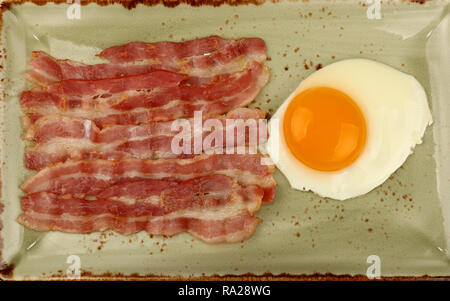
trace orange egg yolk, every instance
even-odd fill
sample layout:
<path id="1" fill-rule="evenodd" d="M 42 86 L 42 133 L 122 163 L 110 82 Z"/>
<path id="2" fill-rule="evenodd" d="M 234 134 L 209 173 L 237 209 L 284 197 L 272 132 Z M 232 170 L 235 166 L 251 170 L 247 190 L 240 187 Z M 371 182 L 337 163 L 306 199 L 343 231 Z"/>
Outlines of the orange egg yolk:
<path id="1" fill-rule="evenodd" d="M 321 171 L 334 171 L 342 169 L 352 164 L 361 153 L 365 145 L 366 137 L 366 125 L 364 117 L 356 103 L 348 96 L 340 91 L 325 87 L 319 87 L 306 90 L 295 96 L 288 106 L 283 119 L 283 127 L 285 139 L 289 149 L 297 159 L 310 168 Z"/>

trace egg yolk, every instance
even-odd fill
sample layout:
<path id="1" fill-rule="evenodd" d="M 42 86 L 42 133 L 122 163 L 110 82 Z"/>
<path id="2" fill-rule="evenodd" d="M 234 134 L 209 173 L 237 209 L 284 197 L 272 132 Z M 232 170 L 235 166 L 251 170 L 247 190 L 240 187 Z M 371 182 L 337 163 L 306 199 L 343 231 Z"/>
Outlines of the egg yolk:
<path id="1" fill-rule="evenodd" d="M 365 120 L 359 108 L 351 98 L 342 92 L 331 88 L 319 87 L 306 90 L 295 96 L 288 106 L 283 119 L 283 129 L 286 142 L 293 155 L 304 164 L 313 169 L 321 171 L 334 171 L 342 169 L 353 163 L 361 153 L 364 147 L 366 139 L 366 127 Z"/>

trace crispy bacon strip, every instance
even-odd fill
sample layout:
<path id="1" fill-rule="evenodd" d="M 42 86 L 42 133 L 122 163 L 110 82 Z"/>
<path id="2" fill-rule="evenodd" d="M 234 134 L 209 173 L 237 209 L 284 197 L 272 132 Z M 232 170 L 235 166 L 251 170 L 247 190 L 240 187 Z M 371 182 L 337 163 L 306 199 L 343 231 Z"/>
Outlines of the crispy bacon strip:
<path id="1" fill-rule="evenodd" d="M 46 87 L 39 87 L 22 93 L 21 98 L 22 107 L 26 113 L 41 116 L 56 114 L 94 120 L 99 127 L 114 124 L 136 124 L 192 117 L 195 111 L 202 111 L 205 117 L 223 114 L 235 108 L 245 106 L 253 100 L 268 80 L 268 70 L 259 63 L 252 62 L 243 70 L 230 75 L 221 76 L 213 80 L 209 79 L 194 80 L 190 78 L 189 83 L 179 83 L 184 79 L 184 75 L 162 71 L 157 71 L 146 74 L 113 79 L 91 81 L 77 80 L 68 80 Z"/>
<path id="2" fill-rule="evenodd" d="M 155 43 L 133 42 L 120 46 L 115 46 L 108 48 L 101 52 L 98 56 L 105 58 L 114 63 L 126 63 L 150 59 L 157 60 L 177 60 L 189 57 L 203 55 L 220 49 L 235 42 L 236 41 L 224 39 L 218 36 L 209 36 L 211 37 L 202 38 L 194 40 L 190 40 L 185 42 L 159 42 Z"/>
<path id="3" fill-rule="evenodd" d="M 220 219 L 190 218 L 177 218 L 169 219 L 165 218 L 155 219 L 149 219 L 145 217 L 129 219 L 125 219 L 108 215 L 104 216 L 98 216 L 88 219 L 81 217 L 64 216 L 65 217 L 42 214 L 31 212 L 26 212 L 20 216 L 19 221 L 23 226 L 38 231 L 59 231 L 81 233 L 88 233 L 96 231 L 104 231 L 108 229 L 112 229 L 123 234 L 129 234 L 138 232 L 144 230 L 151 234 L 171 236 L 183 232 L 187 232 L 197 238 L 209 243 L 232 242 L 238 242 L 246 239 L 253 235 L 259 222 L 258 218 L 248 213 L 238 216 L 224 217 Z"/>
<path id="4" fill-rule="evenodd" d="M 202 239 L 210 242 L 242 240 L 248 236 L 236 235 L 237 232 L 248 235 L 254 233 L 239 227 L 248 227 L 248 223 L 242 223 L 241 218 L 245 216 L 250 217 L 253 212 L 259 209 L 264 192 L 259 186 L 242 187 L 229 177 L 221 175 L 213 175 L 193 179 L 181 182 L 162 180 L 145 180 L 120 184 L 111 187 L 102 192 L 96 200 L 88 200 L 76 198 L 69 195 L 59 195 L 47 192 L 40 192 L 31 194 L 22 198 L 22 208 L 24 213 L 19 218 L 19 222 L 32 229 L 43 231 L 58 231 L 84 233 L 111 229 L 123 234 L 130 234 L 143 230 L 147 231 L 152 234 L 159 234 L 172 235 L 178 232 L 191 230 L 192 224 L 205 223 L 212 220 L 217 221 L 217 225 L 211 224 L 212 229 L 193 232 Z M 180 221 L 185 224 L 184 228 L 179 226 Z M 165 227 L 157 230 L 157 225 Z"/>
<path id="5" fill-rule="evenodd" d="M 78 62 L 67 60 L 58 60 L 43 52 L 33 52 L 30 63 L 30 68 L 25 75 L 27 79 L 40 85 L 48 85 L 62 80 L 73 79 L 80 79 L 91 80 L 117 77 L 145 73 L 159 69 L 183 73 L 197 77 L 209 77 L 219 74 L 236 72 L 241 69 L 250 61 L 264 62 L 266 49 L 264 41 L 258 38 L 247 38 L 236 40 L 226 40 L 216 36 L 204 38 L 180 43 L 168 42 L 149 43 L 135 42 L 124 45 L 108 48 L 98 55 L 111 61 L 111 63 L 88 65 Z"/>
<path id="6" fill-rule="evenodd" d="M 104 214 L 109 214 L 122 217 L 139 217 L 144 216 L 155 217 L 164 216 L 176 213 L 175 216 L 199 216 L 205 211 L 227 206 L 231 213 L 239 213 L 243 211 L 253 212 L 258 210 L 264 193 L 260 187 L 252 185 L 243 188 L 231 178 L 223 175 L 212 175 L 192 179 L 180 182 L 173 180 L 156 180 L 148 179 L 114 185 L 106 189 L 98 195 L 97 200 L 88 200 L 76 198 L 69 195 L 61 195 L 45 192 L 34 193 L 22 198 L 22 210 L 57 215 L 65 213 L 75 216 L 90 216 Z"/>
<path id="7" fill-rule="evenodd" d="M 45 191 L 60 194 L 71 194 L 78 197 L 84 197 L 88 195 L 96 196 L 112 185 L 132 181 L 147 179 L 168 179 L 181 181 L 203 176 L 220 174 L 230 176 L 243 186 L 257 185 L 264 189 L 264 195 L 263 202 L 270 202 L 273 198 L 275 190 L 275 182 L 272 176 L 274 166 L 261 164 L 262 155 L 258 154 L 204 154 L 188 159 L 162 159 L 152 160 L 126 159 L 115 161 L 104 160 L 80 161 L 69 161 L 44 168 L 29 178 L 21 187 L 27 194 Z"/>
<path id="8" fill-rule="evenodd" d="M 154 92 L 153 94 L 161 95 L 170 90 L 167 88 L 174 88 L 179 86 L 180 82 L 189 78 L 185 75 L 166 71 L 156 71 L 147 73 L 118 78 L 114 78 L 98 80 L 67 80 L 55 83 L 47 87 L 36 87 L 28 91 L 24 91 L 21 95 L 21 104 L 26 113 L 42 112 L 46 113 L 45 109 L 52 110 L 71 111 L 76 109 L 81 110 L 96 110 L 96 111 L 108 109 L 126 99 L 128 100 L 130 93 L 134 93 L 133 101 L 137 97 L 148 99 L 147 94 Z"/>
<path id="9" fill-rule="evenodd" d="M 200 151 L 206 152 L 211 151 L 222 152 L 225 147 L 239 147 L 250 146 L 255 147 L 267 140 L 267 129 L 264 120 L 265 113 L 257 109 L 240 108 L 231 111 L 226 115 L 216 119 L 204 119 L 200 126 L 206 129 L 202 132 L 195 131 L 198 125 L 194 125 L 194 119 L 186 120 L 179 120 L 180 127 L 176 127 L 172 131 L 173 122 L 156 122 L 144 125 L 132 126 L 128 125 L 124 126 L 120 125 L 112 126 L 100 130 L 89 120 L 78 119 L 56 115 L 46 116 L 28 128 L 25 138 L 39 142 L 35 145 L 27 147 L 25 155 L 25 164 L 28 169 L 37 170 L 58 162 L 63 162 L 70 159 L 82 159 L 86 160 L 99 159 L 115 160 L 125 158 L 155 159 L 160 158 L 187 158 L 192 157 Z M 182 134 L 181 129 L 187 124 L 190 131 L 189 137 L 183 138 L 183 144 L 188 144 L 188 148 L 181 151 L 174 151 L 172 146 L 174 139 Z M 233 144 L 227 146 L 226 135 L 234 135 Z M 200 141 L 202 147 L 197 153 L 194 148 L 196 141 Z M 222 140 L 215 140 L 218 136 Z M 220 132 L 219 125 L 222 127 Z"/>

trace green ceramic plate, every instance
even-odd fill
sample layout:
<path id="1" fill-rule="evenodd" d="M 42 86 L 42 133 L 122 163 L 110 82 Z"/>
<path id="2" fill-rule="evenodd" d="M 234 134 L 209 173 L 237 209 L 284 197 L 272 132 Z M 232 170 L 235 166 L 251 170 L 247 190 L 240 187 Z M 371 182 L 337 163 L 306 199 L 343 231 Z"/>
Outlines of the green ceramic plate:
<path id="1" fill-rule="evenodd" d="M 26 279 L 65 278 L 80 267 L 82 277 L 101 275 L 105 277 L 172 276 L 191 277 L 217 275 L 281 275 L 337 274 L 365 275 L 374 258 L 379 258 L 382 276 L 450 276 L 450 264 L 447 247 L 450 236 L 450 139 L 450 95 L 448 84 L 450 80 L 450 22 L 448 1 L 426 1 L 425 5 L 406 1 L 383 1 L 379 9 L 365 1 L 284 1 L 257 5 L 190 6 L 183 4 L 173 7 L 139 5 L 130 11 L 118 4 L 103 6 L 92 4 L 81 6 L 79 18 L 73 7 L 68 16 L 68 4 L 38 6 L 30 3 L 12 4 L 2 10 L 2 88 L 4 92 L 1 103 L 1 201 L 3 205 L 0 252 L 5 278 Z M 253 237 L 241 243 L 209 245 L 183 234 L 168 238 L 150 237 L 145 233 L 123 236 L 110 232 L 81 235 L 52 232 L 40 233 L 23 228 L 15 221 L 20 213 L 20 183 L 31 173 L 24 168 L 23 159 L 25 143 L 21 138 L 19 93 L 31 86 L 22 78 L 32 50 L 43 50 L 56 57 L 78 60 L 88 63 L 101 62 L 93 56 L 105 47 L 134 41 L 187 40 L 214 34 L 229 38 L 258 36 L 267 42 L 271 79 L 253 104 L 272 113 L 302 80 L 318 68 L 342 59 L 360 57 L 380 61 L 416 77 L 426 89 L 435 122 L 427 129 L 423 144 L 419 145 L 403 166 L 382 185 L 366 195 L 343 202 L 320 198 L 314 194 L 292 190 L 282 174 L 276 170 L 277 192 L 273 204 L 263 206 L 256 214 L 263 220 Z"/>

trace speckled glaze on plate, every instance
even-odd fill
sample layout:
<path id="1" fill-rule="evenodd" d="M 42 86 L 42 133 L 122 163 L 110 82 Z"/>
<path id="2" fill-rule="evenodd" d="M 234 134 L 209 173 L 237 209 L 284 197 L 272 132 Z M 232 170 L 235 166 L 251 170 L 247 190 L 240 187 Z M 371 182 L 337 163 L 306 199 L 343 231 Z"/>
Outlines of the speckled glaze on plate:
<path id="1" fill-rule="evenodd" d="M 3 205 L 0 250 L 2 277 L 8 279 L 66 279 L 74 255 L 80 259 L 81 277 L 85 279 L 183 279 L 191 277 L 198 279 L 225 279 L 238 276 L 247 279 L 258 276 L 270 279 L 319 279 L 350 279 L 351 275 L 366 275 L 368 255 L 378 255 L 381 261 L 381 275 L 385 277 L 412 276 L 450 276 L 450 263 L 447 251 L 450 225 L 450 162 L 448 156 L 450 149 L 449 56 L 449 1 L 427 1 L 423 4 L 407 1 L 382 1 L 380 19 L 370 19 L 366 12 L 371 8 L 363 1 L 292 1 L 220 6 L 183 4 L 173 7 L 161 5 L 141 5 L 128 9 L 119 4 L 99 5 L 92 3 L 82 6 L 80 19 L 67 19 L 68 3 L 39 5 L 18 2 L 2 6 L 2 89 L 4 93 L 0 106 L 1 136 L 1 201 Z M 229 38 L 258 36 L 267 42 L 271 79 L 252 105 L 273 112 L 303 79 L 320 67 L 342 59 L 360 57 L 379 61 L 416 77 L 426 89 L 435 122 L 426 132 L 423 144 L 418 146 L 403 166 L 382 185 L 366 195 L 342 202 L 291 189 L 283 175 L 276 170 L 277 192 L 273 204 L 263 206 L 256 214 L 263 220 L 253 237 L 241 243 L 209 245 L 183 233 L 169 238 L 140 233 L 126 237 L 110 232 L 82 235 L 53 232 L 41 233 L 25 229 L 16 222 L 20 210 L 21 182 L 32 173 L 24 169 L 23 158 L 25 143 L 21 138 L 20 109 L 18 95 L 32 86 L 22 78 L 32 50 L 44 50 L 56 57 L 78 60 L 88 63 L 102 62 L 93 55 L 106 47 L 134 41 L 187 40 L 214 34 Z M 346 275 L 341 278 L 332 275 Z"/>

